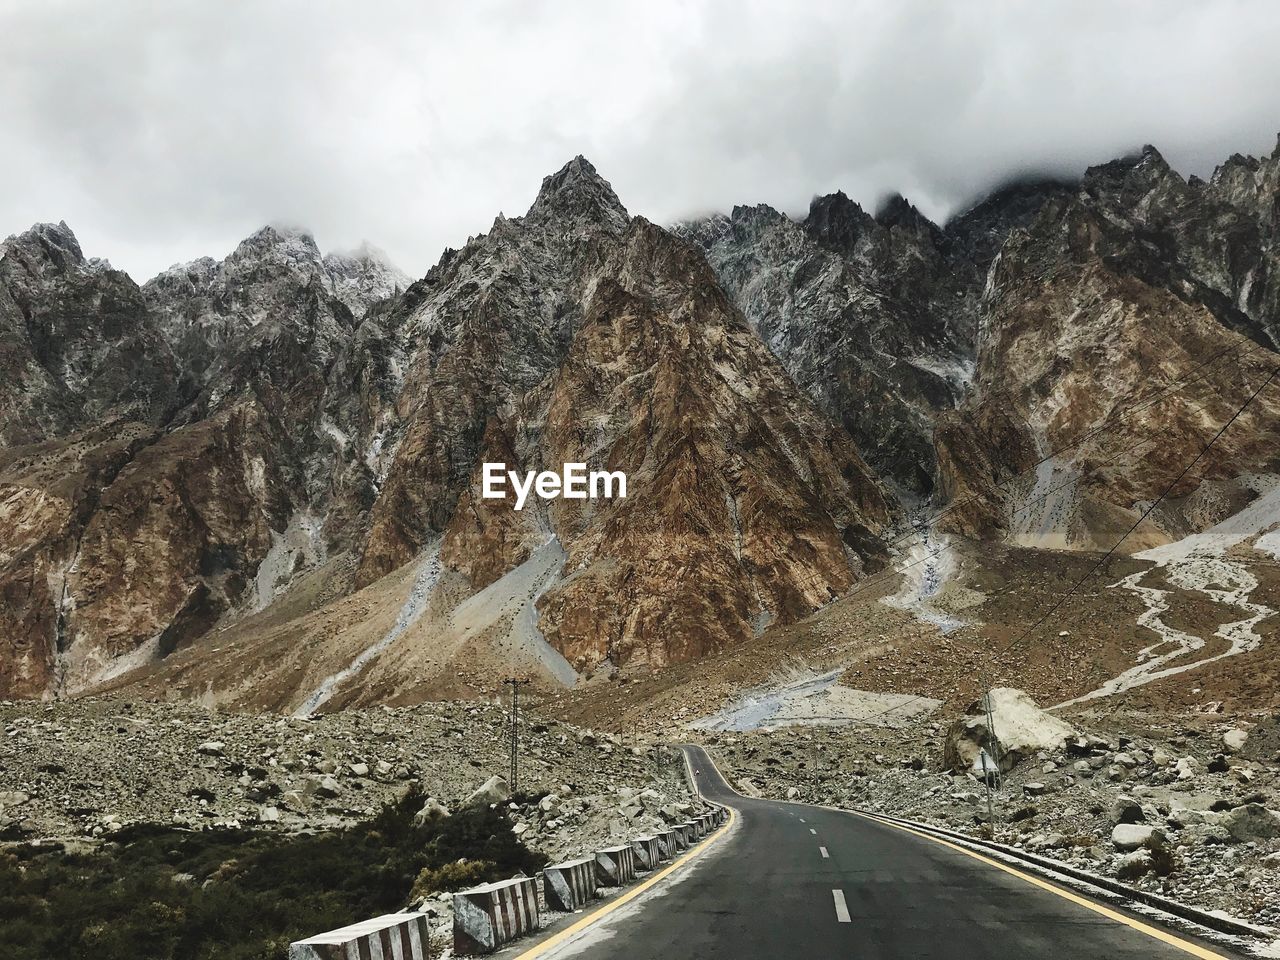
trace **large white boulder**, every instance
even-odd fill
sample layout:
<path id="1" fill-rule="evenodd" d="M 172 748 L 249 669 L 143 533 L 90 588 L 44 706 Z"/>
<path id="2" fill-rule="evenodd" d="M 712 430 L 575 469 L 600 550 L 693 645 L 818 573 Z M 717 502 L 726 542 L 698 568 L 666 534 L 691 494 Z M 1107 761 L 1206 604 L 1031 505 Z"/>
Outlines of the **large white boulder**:
<path id="1" fill-rule="evenodd" d="M 489 779 L 475 791 L 467 797 L 464 806 L 489 805 L 506 802 L 511 796 L 511 789 L 505 778 L 495 775 Z"/>
<path id="2" fill-rule="evenodd" d="M 1078 737 L 1079 733 L 1072 725 L 1040 709 L 1026 692 L 1012 688 L 996 688 L 990 691 L 992 719 L 1002 768 L 1008 770 L 1018 762 L 1043 750 L 1055 751 L 1063 749 L 1067 741 Z M 970 706 L 965 716 L 955 722 L 948 731 L 944 749 L 944 762 L 949 769 L 960 771 L 970 770 L 982 776 L 981 757 L 983 749 L 991 753 L 992 739 L 988 724 L 985 696 Z"/>

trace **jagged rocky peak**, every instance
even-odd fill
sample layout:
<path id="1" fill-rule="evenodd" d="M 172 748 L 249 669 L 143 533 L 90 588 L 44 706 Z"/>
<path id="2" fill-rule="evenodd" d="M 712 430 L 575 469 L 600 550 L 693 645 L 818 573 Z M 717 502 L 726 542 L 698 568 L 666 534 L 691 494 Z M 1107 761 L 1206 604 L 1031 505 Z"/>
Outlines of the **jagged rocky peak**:
<path id="1" fill-rule="evenodd" d="M 1049 200 L 1070 196 L 1078 190 L 1079 182 L 1061 178 L 1045 177 L 1024 177 L 1003 183 L 946 223 L 944 230 L 952 247 L 953 255 L 968 259 L 978 269 L 984 273 L 1012 230 L 1026 227 Z"/>
<path id="2" fill-rule="evenodd" d="M 1167 162 L 1159 151 L 1152 145 L 1146 145 L 1139 152 L 1087 169 L 1082 182 L 1083 189 L 1090 195 L 1113 198 L 1134 213 L 1143 213 L 1139 206 L 1148 195 L 1159 194 L 1181 200 L 1188 191 L 1188 184 Z"/>
<path id="3" fill-rule="evenodd" d="M 239 243 L 235 249 L 224 262 L 228 264 L 246 260 L 259 262 L 274 261 L 295 266 L 318 267 L 323 259 L 313 235 L 303 228 L 283 225 L 266 225 Z"/>
<path id="4" fill-rule="evenodd" d="M 897 228 L 923 234 L 935 235 L 941 232 L 939 228 L 902 195 L 896 192 L 879 205 L 874 220 L 882 226 L 889 228 Z"/>
<path id="5" fill-rule="evenodd" d="M 322 263 L 329 276 L 334 294 L 357 315 L 362 314 L 374 303 L 399 294 L 411 285 L 412 279 L 392 263 L 387 253 L 366 241 L 354 250 L 347 252 L 334 251 L 324 255 Z"/>
<path id="6" fill-rule="evenodd" d="M 1256 157 L 1235 154 L 1215 170 L 1207 186 L 1207 191 L 1222 201 L 1249 212 L 1261 224 L 1280 225 L 1280 172 L 1280 135 L 1270 156 Z"/>
<path id="7" fill-rule="evenodd" d="M 874 220 L 859 204 L 852 200 L 841 190 L 831 194 L 815 197 L 811 202 L 809 213 L 804 222 L 804 227 L 811 237 L 822 245 L 835 250 L 852 250 L 869 229 L 874 229 Z"/>
<path id="8" fill-rule="evenodd" d="M 74 232 L 63 220 L 58 223 L 38 223 L 22 233 L 10 236 L 0 244 L 0 256 L 10 256 L 23 262 L 26 267 L 34 273 L 41 274 L 50 269 L 60 272 L 88 269 L 98 270 L 111 268 L 109 262 L 98 258 L 86 259 Z"/>
<path id="9" fill-rule="evenodd" d="M 619 233 L 625 228 L 629 219 L 628 213 L 610 184 L 585 157 L 578 155 L 554 174 L 544 178 L 541 188 L 527 215 L 530 220 L 564 219 L 595 223 Z"/>

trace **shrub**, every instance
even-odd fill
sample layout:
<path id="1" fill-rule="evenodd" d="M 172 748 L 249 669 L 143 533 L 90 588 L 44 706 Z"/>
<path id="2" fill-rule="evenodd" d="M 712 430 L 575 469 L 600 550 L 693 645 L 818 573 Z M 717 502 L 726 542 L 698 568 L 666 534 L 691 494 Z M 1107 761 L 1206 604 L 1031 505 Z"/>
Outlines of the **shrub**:
<path id="1" fill-rule="evenodd" d="M 489 861 L 461 861 L 445 864 L 437 868 L 427 867 L 420 872 L 415 882 L 410 900 L 419 900 L 438 892 L 462 890 L 495 879 L 496 865 Z"/>
<path id="2" fill-rule="evenodd" d="M 154 825 L 125 828 L 94 854 L 71 854 L 54 847 L 22 847 L 0 857 L 0 960 L 46 960 L 50 957 L 101 960 L 283 960 L 290 941 L 404 907 L 418 889 L 451 889 L 538 869 L 546 859 L 519 844 L 504 813 L 484 807 L 418 825 L 412 816 L 424 801 L 417 793 L 383 809 L 373 819 L 346 830 L 292 836 L 237 830 L 194 832 Z M 195 882 L 174 878 L 185 873 Z"/>

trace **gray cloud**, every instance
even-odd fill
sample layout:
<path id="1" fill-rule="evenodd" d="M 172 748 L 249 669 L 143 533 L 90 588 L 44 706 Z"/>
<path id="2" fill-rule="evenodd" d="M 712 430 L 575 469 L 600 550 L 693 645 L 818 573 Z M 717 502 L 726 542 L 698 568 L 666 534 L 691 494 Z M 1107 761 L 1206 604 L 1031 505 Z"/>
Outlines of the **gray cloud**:
<path id="1" fill-rule="evenodd" d="M 734 0 L 632 4 L 498 0 L 471 4 L 278 2 L 256 3 L 30 2 L 0 9 L 1 235 L 40 220 L 67 219 L 90 254 L 106 256 L 141 280 L 177 260 L 224 253 L 263 222 L 309 225 L 324 249 L 376 242 L 411 274 L 422 274 L 444 248 L 488 228 L 496 212 L 523 213 L 543 177 L 578 152 L 591 157 L 631 210 L 661 222 L 742 203 L 765 202 L 799 213 L 813 194 L 840 188 L 869 207 L 891 191 L 903 192 L 934 218 L 944 218 L 996 183 L 1026 172 L 1070 174 L 1151 141 L 1181 172 L 1206 174 L 1231 152 L 1270 153 L 1280 126 L 1280 8 L 1269 2 L 933 2 L 753 3 Z"/>

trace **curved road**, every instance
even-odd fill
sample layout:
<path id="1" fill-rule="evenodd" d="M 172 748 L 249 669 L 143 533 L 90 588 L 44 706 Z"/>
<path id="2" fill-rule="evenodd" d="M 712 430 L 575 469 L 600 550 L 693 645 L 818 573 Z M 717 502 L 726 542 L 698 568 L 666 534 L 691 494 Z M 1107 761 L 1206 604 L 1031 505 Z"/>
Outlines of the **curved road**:
<path id="1" fill-rule="evenodd" d="M 700 747 L 686 747 L 703 796 L 736 809 L 739 823 L 699 860 L 546 955 L 560 957 L 696 960 L 818 958 L 980 960 L 1082 960 L 1086 958 L 1161 960 L 1230 956 L 1220 948 L 1168 933 L 1181 944 L 1163 942 L 1138 928 L 1105 916 L 954 849 L 869 819 L 816 807 L 745 798 L 730 789 Z"/>

